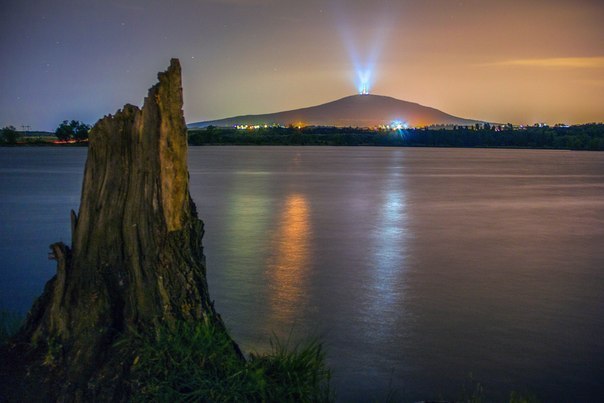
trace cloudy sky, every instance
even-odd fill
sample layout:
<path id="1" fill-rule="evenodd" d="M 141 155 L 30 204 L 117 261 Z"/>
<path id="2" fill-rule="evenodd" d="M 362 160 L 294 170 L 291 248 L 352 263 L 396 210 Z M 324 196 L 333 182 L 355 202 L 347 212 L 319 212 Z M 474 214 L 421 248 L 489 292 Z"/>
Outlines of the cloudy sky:
<path id="1" fill-rule="evenodd" d="M 0 0 L 0 48 L 2 56 L 0 82 L 0 125 L 30 125 L 32 129 L 53 130 L 63 119 L 77 119 L 90 123 L 128 103 L 140 105 L 148 88 L 155 82 L 157 72 L 166 68 L 171 57 L 179 57 L 183 67 L 186 120 L 191 122 L 243 114 L 273 112 L 324 103 L 357 92 L 360 76 L 368 80 L 371 92 L 431 106 L 462 117 L 499 122 L 532 123 L 543 121 L 577 123 L 604 120 L 604 2 L 597 0 L 421 0 L 303 0 Z"/>

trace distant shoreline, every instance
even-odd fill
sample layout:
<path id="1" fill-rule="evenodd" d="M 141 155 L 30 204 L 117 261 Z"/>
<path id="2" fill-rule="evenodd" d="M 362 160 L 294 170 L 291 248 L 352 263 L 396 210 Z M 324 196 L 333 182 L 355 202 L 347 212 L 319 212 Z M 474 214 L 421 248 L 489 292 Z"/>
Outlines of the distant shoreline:
<path id="1" fill-rule="evenodd" d="M 205 143 L 203 144 L 189 144 L 189 147 L 238 147 L 296 147 L 334 147 L 343 148 L 366 147 L 406 148 L 427 148 L 450 149 L 489 149 L 512 150 L 532 150 L 555 151 L 573 151 L 602 152 L 602 149 L 581 149 L 541 147 L 509 146 L 458 146 L 436 145 L 379 145 L 369 144 L 347 145 L 317 144 L 263 144 L 241 143 Z M 0 144 L 1 148 L 72 148 L 88 148 L 88 142 L 72 144 L 34 143 L 25 143 L 10 145 Z"/>
<path id="2" fill-rule="evenodd" d="M 19 142 L 15 144 L 0 144 L 0 147 L 10 148 L 31 147 L 87 147 L 89 142 L 67 143 L 54 143 L 50 141 L 27 141 L 25 142 Z"/>
<path id="3" fill-rule="evenodd" d="M 398 130 L 376 130 L 366 129 L 318 127 L 296 128 L 272 127 L 256 129 L 214 128 L 189 130 L 189 145 L 236 145 L 329 146 L 367 146 L 412 147 L 467 148 L 539 149 L 604 151 L 604 124 L 589 124 L 566 127 L 551 127 L 547 126 L 500 130 L 492 128 L 472 128 L 462 127 L 433 129 L 429 128 Z"/>
<path id="4" fill-rule="evenodd" d="M 256 129 L 217 128 L 188 129 L 188 142 L 190 146 L 325 146 L 362 146 L 452 148 L 526 149 L 596 151 L 604 151 L 604 124 L 587 124 L 567 127 L 528 127 L 520 129 L 469 128 L 465 127 L 408 129 L 402 130 L 380 130 L 353 128 L 319 127 L 272 127 Z M 74 142 L 59 142 L 55 136 L 23 136 L 14 144 L 0 144 L 6 147 L 87 147 L 87 140 Z"/>
<path id="5" fill-rule="evenodd" d="M 554 151 L 571 151 L 594 152 L 602 152 L 603 150 L 588 150 L 578 149 L 556 148 L 519 147 L 507 146 L 476 146 L 472 147 L 452 146 L 424 146 L 378 145 L 338 145 L 294 144 L 264 144 L 260 145 L 252 144 L 225 144 L 219 143 L 213 144 L 196 145 L 189 144 L 189 147 L 323 147 L 346 148 L 355 148 L 359 147 L 376 148 L 380 147 L 385 148 L 397 148 L 418 149 L 422 148 L 445 149 L 476 149 L 511 150 L 531 150 Z"/>

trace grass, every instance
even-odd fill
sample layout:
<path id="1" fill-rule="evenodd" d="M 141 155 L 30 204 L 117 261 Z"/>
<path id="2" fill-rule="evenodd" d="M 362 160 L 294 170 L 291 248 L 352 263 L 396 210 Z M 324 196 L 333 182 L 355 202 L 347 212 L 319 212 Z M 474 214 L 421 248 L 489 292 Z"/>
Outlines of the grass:
<path id="1" fill-rule="evenodd" d="M 333 401 L 333 393 L 330 387 L 330 372 L 325 363 L 325 356 L 320 343 L 315 341 L 289 348 L 274 338 L 271 342 L 272 351 L 263 355 L 252 355 L 246 360 L 239 355 L 234 347 L 232 340 L 222 328 L 203 322 L 193 323 L 180 323 L 173 328 L 163 327 L 153 336 L 137 336 L 135 349 L 138 353 L 133 362 L 132 381 L 135 401 L 180 401 L 184 402 L 203 401 L 219 402 L 242 401 L 265 402 L 302 402 Z"/>

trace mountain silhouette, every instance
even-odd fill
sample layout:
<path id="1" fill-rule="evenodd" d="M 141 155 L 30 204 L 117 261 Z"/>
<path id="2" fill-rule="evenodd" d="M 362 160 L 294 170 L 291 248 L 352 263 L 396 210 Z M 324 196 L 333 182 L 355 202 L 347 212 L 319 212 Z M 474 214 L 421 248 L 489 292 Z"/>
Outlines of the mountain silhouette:
<path id="1" fill-rule="evenodd" d="M 451 115 L 434 108 L 423 106 L 419 104 L 379 95 L 353 95 L 320 105 L 275 113 L 252 115 L 244 115 L 215 120 L 192 123 L 188 124 L 188 128 L 203 128 L 208 126 L 229 127 L 240 125 L 255 125 L 276 124 L 286 126 L 290 125 L 315 126 L 362 127 L 373 127 L 389 124 L 394 121 L 404 122 L 410 127 L 421 127 L 433 125 L 473 125 L 482 121 L 462 118 Z"/>

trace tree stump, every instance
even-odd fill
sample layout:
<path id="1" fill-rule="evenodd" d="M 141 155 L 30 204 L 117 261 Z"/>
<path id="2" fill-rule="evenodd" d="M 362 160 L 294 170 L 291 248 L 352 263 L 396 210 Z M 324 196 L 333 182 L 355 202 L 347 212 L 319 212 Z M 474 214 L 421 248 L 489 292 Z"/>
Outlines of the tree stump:
<path id="1" fill-rule="evenodd" d="M 90 132 L 79 214 L 72 213 L 72 246 L 54 243 L 50 248 L 57 262 L 57 274 L 47 283 L 43 293 L 34 304 L 22 328 L 4 356 L 18 360 L 32 379 L 27 388 L 40 388 L 39 398 L 63 401 L 118 400 L 127 398 L 128 391 L 124 383 L 135 353 L 115 346 L 115 342 L 130 332 L 150 332 L 159 325 L 169 325 L 178 321 L 207 321 L 224 326 L 209 298 L 202 245 L 203 223 L 198 217 L 188 189 L 187 150 L 187 132 L 182 110 L 183 105 L 180 63 L 173 58 L 167 71 L 158 74 L 159 82 L 149 90 L 142 109 L 127 104 L 113 116 L 109 115 L 98 121 Z"/>

